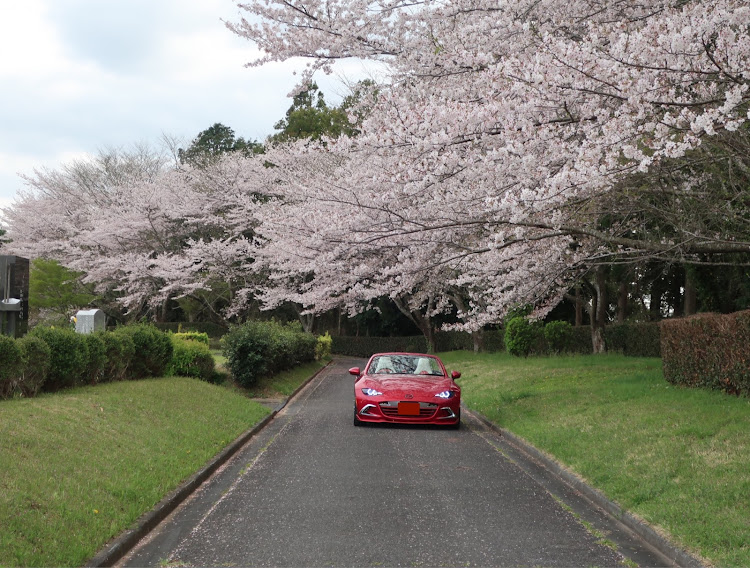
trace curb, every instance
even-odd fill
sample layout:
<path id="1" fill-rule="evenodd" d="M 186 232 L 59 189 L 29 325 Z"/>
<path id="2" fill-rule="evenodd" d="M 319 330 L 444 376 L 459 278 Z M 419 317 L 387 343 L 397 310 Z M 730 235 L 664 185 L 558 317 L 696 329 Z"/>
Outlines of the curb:
<path id="1" fill-rule="evenodd" d="M 575 474 L 565 468 L 561 464 L 530 444 L 525 440 L 498 426 L 479 413 L 462 406 L 462 409 L 502 437 L 531 459 L 542 465 L 545 469 L 557 477 L 592 503 L 605 511 L 645 541 L 677 566 L 688 568 L 704 568 L 704 564 L 688 552 L 676 546 L 643 521 L 623 509 L 600 491 L 590 486 Z"/>
<path id="2" fill-rule="evenodd" d="M 216 456 L 204 467 L 164 498 L 150 511 L 142 515 L 135 523 L 135 527 L 125 531 L 108 544 L 84 565 L 86 568 L 111 567 L 133 549 L 136 544 L 150 532 L 182 503 L 205 481 L 223 465 L 227 462 L 254 436 L 259 432 L 304 388 L 332 363 L 332 359 L 317 371 L 305 381 L 275 409 L 260 422 L 242 434 Z"/>

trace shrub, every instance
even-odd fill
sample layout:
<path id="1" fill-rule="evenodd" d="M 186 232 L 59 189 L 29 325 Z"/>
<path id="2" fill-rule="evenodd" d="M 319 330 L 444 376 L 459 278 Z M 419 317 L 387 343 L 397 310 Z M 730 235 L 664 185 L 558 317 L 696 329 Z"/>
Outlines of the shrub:
<path id="1" fill-rule="evenodd" d="M 506 326 L 504 339 L 507 352 L 515 356 L 520 356 L 527 357 L 538 342 L 540 336 L 538 326 L 531 323 L 524 317 L 514 317 L 506 322 Z"/>
<path id="2" fill-rule="evenodd" d="M 225 325 L 212 322 L 159 322 L 152 324 L 161 331 L 177 333 L 184 332 L 199 332 L 208 334 L 209 338 L 220 338 L 229 331 Z"/>
<path id="3" fill-rule="evenodd" d="M 198 378 L 210 382 L 214 382 L 215 369 L 214 360 L 207 343 L 208 337 L 205 342 L 179 338 L 175 333 L 172 337 L 173 353 L 168 374 Z"/>
<path id="4" fill-rule="evenodd" d="M 437 352 L 461 350 L 473 350 L 473 343 L 472 334 L 460 331 L 439 331 L 434 334 L 435 348 Z"/>
<path id="5" fill-rule="evenodd" d="M 236 381 L 242 386 L 246 388 L 254 386 L 260 377 L 264 376 L 267 372 L 267 362 L 270 349 L 270 339 L 268 335 L 263 333 L 259 322 L 249 322 L 243 325 L 233 328 L 222 340 L 223 351 L 227 361 L 227 365 Z"/>
<path id="6" fill-rule="evenodd" d="M 285 326 L 273 321 L 268 322 L 252 321 L 231 329 L 222 341 L 223 352 L 227 359 L 227 366 L 238 383 L 247 389 L 255 385 L 259 378 L 293 367 L 301 363 L 314 360 L 316 340 L 312 334 L 303 332 L 297 322 Z"/>
<path id="7" fill-rule="evenodd" d="M 81 335 L 86 344 L 88 349 L 88 360 L 85 371 L 85 382 L 91 385 L 95 385 L 102 379 L 103 371 L 107 361 L 106 347 L 100 332 Z"/>
<path id="8" fill-rule="evenodd" d="M 568 351 L 572 342 L 572 326 L 569 322 L 563 321 L 553 321 L 545 325 L 543 329 L 544 337 L 550 350 L 554 353 L 562 353 Z"/>
<path id="9" fill-rule="evenodd" d="M 664 377 L 671 383 L 694 387 L 703 387 L 725 391 L 729 393 L 750 395 L 750 357 L 748 353 L 747 346 L 750 341 L 750 310 L 726 315 L 707 314 L 661 321 L 661 346 Z"/>
<path id="10" fill-rule="evenodd" d="M 303 332 L 300 322 L 291 322 L 285 325 L 281 325 L 270 321 L 276 332 L 272 334 L 276 340 L 273 347 L 273 354 L 270 371 L 271 374 L 294 367 L 303 363 L 315 360 L 315 355 L 317 340 L 313 334 Z"/>
<path id="11" fill-rule="evenodd" d="M 128 379 L 138 379 L 148 377 L 159 377 L 165 374 L 171 362 L 173 349 L 169 334 L 160 331 L 151 325 L 139 324 L 118 328 L 117 332 L 127 336 L 133 341 L 135 351 L 128 368 Z"/>
<path id="12" fill-rule="evenodd" d="M 88 350 L 86 342 L 81 335 L 68 328 L 54 328 L 37 326 L 29 334 L 36 337 L 46 342 L 50 349 L 51 354 L 50 361 L 50 368 L 47 379 L 44 383 L 43 390 L 51 392 L 83 384 L 85 380 L 88 361 Z"/>
<path id="13" fill-rule="evenodd" d="M 117 381 L 126 380 L 128 370 L 135 355 L 135 345 L 130 335 L 120 332 L 122 328 L 118 328 L 112 332 L 97 332 L 104 345 L 106 359 L 101 374 L 100 382 Z"/>
<path id="14" fill-rule="evenodd" d="M 14 393 L 22 371 L 22 353 L 15 339 L 0 334 L 0 398 L 10 398 Z"/>
<path id="15" fill-rule="evenodd" d="M 210 341 L 208 333 L 193 331 L 188 331 L 186 332 L 180 332 L 173 334 L 173 336 L 180 339 L 196 341 L 203 343 L 207 346 L 209 346 Z"/>
<path id="16" fill-rule="evenodd" d="M 327 359 L 331 356 L 332 343 L 332 339 L 329 333 L 327 331 L 325 334 L 317 337 L 315 349 L 315 360 L 321 360 Z"/>
<path id="17" fill-rule="evenodd" d="M 32 397 L 37 395 L 44 385 L 48 375 L 52 358 L 52 352 L 47 344 L 41 339 L 32 335 L 26 335 L 17 341 L 18 346 L 21 350 L 21 358 L 23 361 L 23 370 L 20 381 L 18 385 L 18 389 L 23 396 Z"/>
<path id="18" fill-rule="evenodd" d="M 418 352 L 425 353 L 429 350 L 424 336 L 396 337 L 341 336 L 332 336 L 332 353 L 355 357 L 369 358 L 373 353 L 392 352 Z"/>
<path id="19" fill-rule="evenodd" d="M 645 322 L 641 323 L 620 323 L 607 326 L 604 331 L 608 352 L 619 352 L 627 356 L 650 357 L 657 357 L 661 356 L 660 343 L 660 328 L 658 322 Z"/>

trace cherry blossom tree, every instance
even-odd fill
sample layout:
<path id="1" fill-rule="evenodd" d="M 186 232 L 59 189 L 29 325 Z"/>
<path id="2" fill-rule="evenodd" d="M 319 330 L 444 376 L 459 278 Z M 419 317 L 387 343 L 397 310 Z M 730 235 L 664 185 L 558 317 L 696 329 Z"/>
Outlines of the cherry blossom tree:
<path id="1" fill-rule="evenodd" d="M 251 2 L 240 5 L 253 17 L 228 25 L 232 31 L 258 44 L 265 54 L 251 65 L 303 56 L 310 60 L 307 79 L 319 70 L 329 71 L 336 60 L 353 57 L 386 61 L 392 71 L 357 138 L 340 141 L 328 150 L 348 159 L 312 189 L 299 186 L 286 198 L 313 219 L 322 212 L 322 226 L 303 231 L 307 240 L 328 253 L 300 296 L 311 306 L 328 306 L 314 291 L 340 300 L 344 290 L 394 294 L 414 274 L 426 275 L 441 266 L 441 295 L 458 286 L 469 296 L 469 308 L 462 315 L 473 327 L 498 320 L 513 302 L 536 301 L 543 308 L 552 306 L 577 272 L 596 263 L 651 257 L 700 262 L 708 256 L 749 250 L 742 182 L 729 185 L 724 171 L 711 172 L 705 161 L 718 155 L 737 172 L 747 172 L 748 73 L 750 67 L 749 6 L 737 0 L 680 2 L 656 0 L 628 3 L 603 3 L 596 0 L 495 2 L 477 1 L 411 2 L 321 1 Z M 293 257 L 301 249 L 275 234 L 278 269 L 294 275 Z M 728 207 L 735 222 L 728 227 L 717 222 Z M 378 266 L 378 279 L 362 267 Z M 683 212 L 698 213 L 686 223 Z"/>
<path id="2" fill-rule="evenodd" d="M 553 307 L 581 274 L 603 265 L 647 259 L 685 263 L 725 262 L 729 255 L 749 254 L 748 212 L 750 72 L 750 5 L 741 0 L 603 2 L 599 0 L 417 0 L 252 0 L 239 6 L 249 17 L 227 26 L 263 51 L 253 66 L 302 56 L 310 62 L 299 89 L 304 90 L 317 72 L 330 72 L 337 59 L 356 58 L 383 61 L 390 73 L 382 84 L 365 84 L 358 104 L 347 107 L 357 136 L 277 144 L 261 156 L 225 156 L 204 168 L 161 169 L 154 175 L 133 175 L 94 191 L 39 175 L 29 181 L 35 190 L 6 214 L 14 246 L 33 255 L 52 254 L 95 281 L 117 285 L 127 306 L 154 305 L 167 297 L 207 289 L 216 278 L 233 283 L 228 314 L 240 314 L 251 298 L 260 298 L 269 309 L 291 301 L 313 314 L 342 306 L 354 314 L 386 295 L 430 338 L 435 315 L 451 311 L 468 331 L 499 321 L 513 305 L 533 303 L 538 317 Z"/>
<path id="3" fill-rule="evenodd" d="M 132 312 L 159 311 L 166 299 L 208 288 L 207 282 L 213 278 L 224 278 L 239 259 L 246 258 L 250 240 L 245 236 L 254 222 L 243 215 L 236 217 L 231 208 L 245 207 L 258 197 L 253 188 L 247 188 L 240 170 L 248 168 L 241 154 L 229 155 L 206 168 L 168 166 L 159 160 L 147 162 L 155 167 L 138 168 L 139 156 L 127 155 L 113 161 L 110 153 L 86 162 L 80 162 L 56 171 L 38 171 L 27 179 L 27 189 L 15 203 L 4 211 L 10 230 L 12 252 L 33 258 L 54 258 L 70 268 L 86 273 L 85 281 L 95 283 L 99 291 L 114 290 L 122 304 Z M 226 248 L 232 248 L 232 258 L 226 258 Z M 259 171 L 266 169 L 258 162 Z"/>

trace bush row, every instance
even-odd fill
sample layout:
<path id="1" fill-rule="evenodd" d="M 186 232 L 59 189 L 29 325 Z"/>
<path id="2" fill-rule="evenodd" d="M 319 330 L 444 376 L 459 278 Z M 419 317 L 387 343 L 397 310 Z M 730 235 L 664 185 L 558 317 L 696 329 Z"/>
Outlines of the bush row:
<path id="1" fill-rule="evenodd" d="M 726 315 L 704 314 L 683 318 L 661 321 L 661 350 L 664 376 L 670 383 L 693 387 L 702 387 L 720 390 L 734 394 L 750 395 L 750 353 L 747 347 L 750 342 L 750 311 L 744 311 Z"/>
<path id="2" fill-rule="evenodd" d="M 332 341 L 332 352 L 337 354 L 355 357 L 368 358 L 374 353 L 391 352 L 425 352 L 429 349 L 424 336 L 395 337 L 344 336 L 333 336 Z"/>
<path id="3" fill-rule="evenodd" d="M 546 355 L 556 353 L 583 354 L 592 353 L 591 327 L 587 326 L 572 327 L 564 322 L 551 322 L 545 326 L 541 324 L 528 324 L 528 336 L 524 341 L 529 344 L 521 348 L 520 355 L 527 348 L 530 355 Z M 660 329 L 658 323 L 626 323 L 607 326 L 604 333 L 608 351 L 622 353 L 629 356 L 660 357 Z M 332 352 L 337 354 L 365 358 L 377 352 L 424 352 L 429 349 L 424 336 L 393 337 L 333 336 Z M 435 345 L 438 352 L 458 350 L 474 350 L 474 339 L 470 333 L 452 331 L 435 333 Z M 480 351 L 495 352 L 506 350 L 505 336 L 507 329 L 507 323 L 505 330 L 484 330 L 480 337 Z M 517 327 L 524 324 L 513 324 Z"/>
<path id="4" fill-rule="evenodd" d="M 211 381 L 216 380 L 213 358 L 207 344 L 207 338 L 167 334 L 150 325 L 134 325 L 117 328 L 113 331 L 79 334 L 68 328 L 36 327 L 26 336 L 18 340 L 0 335 L 0 399 L 18 395 L 33 396 L 41 391 L 53 392 L 70 387 L 130 379 L 137 379 L 168 374 L 179 374 Z"/>
<path id="5" fill-rule="evenodd" d="M 152 324 L 158 329 L 165 332 L 177 333 L 188 333 L 192 332 L 201 333 L 205 333 L 209 338 L 217 340 L 227 333 L 228 328 L 217 323 L 209 322 L 160 322 Z"/>
<path id="6" fill-rule="evenodd" d="M 317 340 L 313 334 L 303 332 L 299 323 L 281 324 L 275 321 L 251 321 L 230 329 L 229 333 L 222 338 L 222 348 L 227 361 L 227 365 L 235 380 L 243 387 L 249 388 L 255 385 L 260 378 L 315 360 Z"/>
<path id="7" fill-rule="evenodd" d="M 515 318 L 506 323 L 505 338 L 506 350 L 515 355 L 526 356 L 530 354 L 540 355 L 557 354 L 584 354 L 592 352 L 591 326 L 572 327 L 568 322 L 556 321 L 545 324 L 529 322 L 522 318 Z M 604 335 L 607 351 L 621 353 L 627 356 L 642 357 L 661 357 L 660 328 L 658 323 L 624 323 L 605 326 Z"/>

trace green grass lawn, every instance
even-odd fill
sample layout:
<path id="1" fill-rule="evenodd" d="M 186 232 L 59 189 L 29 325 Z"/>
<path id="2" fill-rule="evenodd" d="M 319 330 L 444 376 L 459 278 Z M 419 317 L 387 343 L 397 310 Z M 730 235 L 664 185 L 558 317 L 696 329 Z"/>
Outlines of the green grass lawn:
<path id="1" fill-rule="evenodd" d="M 462 395 L 466 405 L 555 457 L 623 507 L 672 537 L 673 541 L 719 566 L 750 566 L 750 399 L 734 397 L 715 392 L 674 387 L 663 379 L 660 359 L 623 357 L 615 355 L 518 359 L 505 354 L 473 354 L 464 351 L 441 354 L 449 370 L 461 370 Z"/>
<path id="2" fill-rule="evenodd" d="M 264 418 L 270 410 L 227 389 L 193 379 L 173 377 L 113 383 L 34 398 L 0 401 L 0 566 L 78 566 L 94 555 L 109 539 L 119 534 L 182 482 L 196 472 L 240 434 Z"/>
<path id="3" fill-rule="evenodd" d="M 131 526 L 134 521 L 201 468 L 232 441 L 272 412 L 251 398 L 286 397 L 326 363 L 314 362 L 262 380 L 253 391 L 238 389 L 230 379 L 222 385 L 212 385 L 202 381 L 178 377 L 119 382 L 71 390 L 35 398 L 0 401 L 0 566 L 79 566 L 93 556 L 106 542 Z M 225 362 L 219 352 L 213 354 L 219 367 Z"/>

